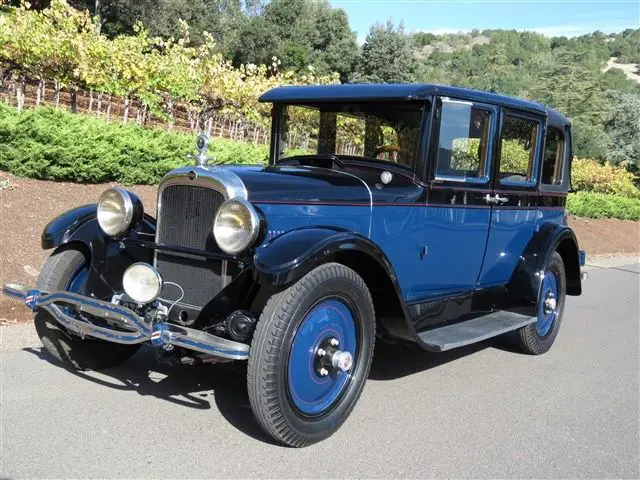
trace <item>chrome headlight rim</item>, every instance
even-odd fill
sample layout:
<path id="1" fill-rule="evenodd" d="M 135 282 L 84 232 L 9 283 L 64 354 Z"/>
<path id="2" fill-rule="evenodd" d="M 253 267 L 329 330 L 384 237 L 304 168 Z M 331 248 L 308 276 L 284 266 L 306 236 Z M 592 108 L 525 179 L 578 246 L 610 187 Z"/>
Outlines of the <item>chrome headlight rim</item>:
<path id="1" fill-rule="evenodd" d="M 104 191 L 100 197 L 97 206 L 97 211 L 96 213 L 99 225 L 103 232 L 109 236 L 116 237 L 127 232 L 131 226 L 134 214 L 134 204 L 131 193 L 124 189 L 119 187 L 113 187 Z M 118 230 L 108 230 L 103 224 L 100 218 L 101 206 L 108 195 L 112 194 L 116 193 L 121 199 L 124 212 L 124 216 L 118 226 Z"/>
<path id="2" fill-rule="evenodd" d="M 241 198 L 231 198 L 223 203 L 218 209 L 214 218 L 213 229 L 214 237 L 218 246 L 226 253 L 232 255 L 236 255 L 245 251 L 255 244 L 260 231 L 261 221 L 260 217 L 254 206 L 249 202 Z M 224 209 L 235 204 L 239 205 L 246 210 L 249 215 L 249 236 L 243 244 L 237 248 L 226 248 L 220 241 L 216 232 L 216 227 L 218 224 L 220 216 L 224 213 Z"/>
<path id="3" fill-rule="evenodd" d="M 141 305 L 152 303 L 160 297 L 164 283 L 161 274 L 152 266 L 145 262 L 137 262 L 130 265 L 125 271 L 122 278 L 123 289 L 128 297 L 132 300 Z M 154 295 L 143 298 L 136 298 L 130 294 L 125 285 L 127 284 L 126 279 L 128 273 L 129 275 L 134 268 L 138 268 L 143 267 L 148 272 L 152 273 L 157 285 Z"/>

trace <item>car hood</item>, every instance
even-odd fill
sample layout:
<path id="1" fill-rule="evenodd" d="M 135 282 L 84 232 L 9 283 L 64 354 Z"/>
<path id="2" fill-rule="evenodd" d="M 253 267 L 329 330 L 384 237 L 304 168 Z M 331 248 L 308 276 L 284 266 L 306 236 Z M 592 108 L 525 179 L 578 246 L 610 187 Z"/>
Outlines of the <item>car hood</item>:
<path id="1" fill-rule="evenodd" d="M 300 166 L 273 166 L 253 167 L 227 167 L 240 178 L 246 189 L 249 201 L 256 203 L 346 203 L 371 205 L 372 198 L 370 189 L 366 181 L 353 174 L 346 172 L 313 167 Z"/>

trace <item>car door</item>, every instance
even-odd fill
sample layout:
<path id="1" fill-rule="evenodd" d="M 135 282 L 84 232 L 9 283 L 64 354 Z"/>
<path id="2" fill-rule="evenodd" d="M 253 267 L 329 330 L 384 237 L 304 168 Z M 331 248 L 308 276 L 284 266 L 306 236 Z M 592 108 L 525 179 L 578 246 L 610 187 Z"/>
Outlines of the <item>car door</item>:
<path id="1" fill-rule="evenodd" d="M 428 282 L 425 289 L 431 298 L 475 289 L 482 265 L 489 227 L 492 205 L 486 202 L 486 195 L 490 193 L 490 188 L 493 144 L 497 125 L 498 110 L 490 105 L 445 97 L 436 98 L 435 119 L 430 151 L 430 179 L 425 221 L 428 235 L 425 247 L 426 270 L 425 277 Z"/>
<path id="2" fill-rule="evenodd" d="M 493 169 L 491 194 L 485 199 L 492 204 L 490 227 L 484 262 L 478 284 L 482 287 L 501 285 L 508 282 L 517 264 L 537 225 L 538 208 L 536 208 L 538 175 L 544 132 L 545 121 L 543 117 L 514 110 L 502 109 L 500 116 L 500 124 L 497 142 L 496 159 Z"/>

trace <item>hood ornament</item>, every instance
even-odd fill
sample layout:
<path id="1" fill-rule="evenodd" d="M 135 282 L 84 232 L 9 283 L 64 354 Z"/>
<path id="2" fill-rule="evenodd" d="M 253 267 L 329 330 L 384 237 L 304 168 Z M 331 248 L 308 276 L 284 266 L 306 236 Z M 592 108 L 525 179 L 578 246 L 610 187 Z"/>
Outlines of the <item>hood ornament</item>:
<path id="1" fill-rule="evenodd" d="M 198 153 L 194 157 L 196 166 L 205 166 L 209 163 L 207 162 L 214 157 L 207 156 L 206 152 L 209 146 L 209 136 L 204 133 L 200 133 L 196 139 L 196 146 Z"/>

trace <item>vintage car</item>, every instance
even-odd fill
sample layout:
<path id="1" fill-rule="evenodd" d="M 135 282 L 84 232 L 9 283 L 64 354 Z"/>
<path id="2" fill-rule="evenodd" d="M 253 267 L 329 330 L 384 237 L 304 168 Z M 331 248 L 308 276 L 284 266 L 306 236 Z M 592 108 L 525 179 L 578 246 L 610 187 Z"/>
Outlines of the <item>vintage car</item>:
<path id="1" fill-rule="evenodd" d="M 146 214 L 137 195 L 121 187 L 107 189 L 96 204 L 81 206 L 49 222 L 42 235 L 42 248 L 53 250 L 33 288 L 10 284 L 3 288 L 4 294 L 20 299 L 35 312 L 35 327 L 49 354 L 77 369 L 99 369 L 122 363 L 144 343 L 151 343 L 161 359 L 184 365 L 247 360 L 247 384 L 251 407 L 260 426 L 276 440 L 298 448 L 322 440 L 337 430 L 352 411 L 362 391 L 371 366 L 375 340 L 414 342 L 429 352 L 441 352 L 510 332 L 525 354 L 542 354 L 552 346 L 560 327 L 566 295 L 580 295 L 584 255 L 565 217 L 572 153 L 570 121 L 555 110 L 527 101 L 459 88 L 422 84 L 279 87 L 266 92 L 260 101 L 272 103 L 272 129 L 268 166 L 208 166 L 206 136 L 200 136 L 194 164 L 168 172 L 159 185 L 156 219 Z"/>

